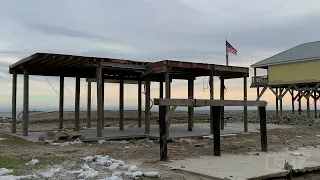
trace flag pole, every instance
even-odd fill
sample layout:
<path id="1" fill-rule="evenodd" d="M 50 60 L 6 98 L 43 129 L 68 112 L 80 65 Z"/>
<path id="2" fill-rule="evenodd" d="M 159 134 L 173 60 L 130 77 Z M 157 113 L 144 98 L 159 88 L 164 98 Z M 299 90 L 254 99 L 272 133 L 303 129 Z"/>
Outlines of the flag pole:
<path id="1" fill-rule="evenodd" d="M 229 66 L 228 57 L 228 51 L 226 49 L 226 65 Z M 227 38 L 225 38 L 225 41 L 227 47 Z"/>

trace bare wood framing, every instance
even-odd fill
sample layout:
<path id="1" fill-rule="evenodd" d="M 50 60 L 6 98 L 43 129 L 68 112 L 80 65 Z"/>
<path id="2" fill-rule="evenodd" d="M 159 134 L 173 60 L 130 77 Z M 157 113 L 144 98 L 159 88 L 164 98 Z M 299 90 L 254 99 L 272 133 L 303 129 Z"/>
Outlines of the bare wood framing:
<path id="1" fill-rule="evenodd" d="M 16 132 L 16 101 L 17 97 L 16 99 L 17 91 L 17 74 L 15 70 L 13 71 L 12 82 L 12 112 L 11 110 L 12 114 L 12 122 L 11 120 L 12 126 L 12 133 L 15 134 Z"/>
<path id="2" fill-rule="evenodd" d="M 119 117 L 120 115 L 119 130 L 122 131 L 123 131 L 124 127 L 124 85 L 123 80 L 120 80 L 120 84 L 119 91 L 120 95 L 119 96 L 119 114 L 120 112 Z"/>
<path id="3" fill-rule="evenodd" d="M 91 128 L 91 82 L 87 82 L 88 86 L 87 93 L 88 93 L 87 98 L 87 128 Z"/>
<path id="4" fill-rule="evenodd" d="M 141 84 L 141 80 L 139 80 L 138 83 L 138 127 L 141 127 L 142 125 L 142 92 L 141 87 L 142 89 Z"/>
<path id="5" fill-rule="evenodd" d="M 23 126 L 22 135 L 24 136 L 28 136 L 28 131 L 29 113 L 29 75 L 28 71 L 29 72 L 27 67 L 25 67 L 23 68 L 24 74 L 24 79 L 23 100 Z"/>
<path id="6" fill-rule="evenodd" d="M 169 111 L 166 115 L 166 121 L 167 123 L 174 112 L 176 110 L 177 106 L 172 106 Z"/>
<path id="7" fill-rule="evenodd" d="M 102 108 L 103 104 L 102 99 L 102 93 L 103 89 L 102 85 L 103 81 L 102 74 L 102 68 L 100 64 L 100 62 L 98 62 L 98 66 L 96 70 L 97 72 L 97 137 L 102 137 Z"/>
<path id="8" fill-rule="evenodd" d="M 251 106 L 256 106 L 260 107 L 267 106 L 267 102 L 265 101 L 254 101 L 234 100 L 220 100 L 200 99 L 159 99 L 155 98 L 154 100 L 154 104 L 156 105 L 165 106 L 186 106 L 184 107 L 192 106 L 196 107 L 211 106 L 246 106 L 244 105 Z"/>
<path id="9" fill-rule="evenodd" d="M 265 92 L 268 88 L 268 86 L 264 86 L 261 92 L 259 94 L 259 88 L 257 88 L 258 98 L 257 96 L 257 101 L 260 100 L 260 99 Z"/>
<path id="10" fill-rule="evenodd" d="M 75 131 L 79 131 L 80 129 L 80 76 L 77 76 L 76 79 L 76 83 L 75 98 Z"/>
<path id="11" fill-rule="evenodd" d="M 192 131 L 193 126 L 194 112 L 194 107 L 188 107 L 188 131 Z M 188 80 L 188 99 L 193 99 L 194 97 L 194 78 L 191 76 Z"/>
<path id="12" fill-rule="evenodd" d="M 210 84 L 210 99 L 212 99 L 213 101 L 214 97 L 214 71 L 212 71 L 214 70 L 210 71 L 209 86 Z M 213 126 L 214 120 L 213 111 L 213 107 L 210 107 L 210 131 L 212 135 L 214 131 L 214 124 Z"/>
<path id="13" fill-rule="evenodd" d="M 150 132 L 150 76 L 146 76 L 145 79 L 145 85 L 146 87 L 145 92 L 146 90 L 145 95 L 145 134 L 149 134 Z"/>
<path id="14" fill-rule="evenodd" d="M 62 130 L 63 126 L 63 117 L 64 101 L 64 77 L 62 76 L 60 76 L 60 86 L 59 101 L 59 130 Z"/>

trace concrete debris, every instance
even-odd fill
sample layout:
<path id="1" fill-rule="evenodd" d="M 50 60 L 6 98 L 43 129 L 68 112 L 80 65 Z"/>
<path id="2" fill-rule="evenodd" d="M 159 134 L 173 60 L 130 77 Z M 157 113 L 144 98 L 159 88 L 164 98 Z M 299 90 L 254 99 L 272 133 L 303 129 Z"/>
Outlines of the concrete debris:
<path id="1" fill-rule="evenodd" d="M 6 140 L 6 138 L 0 138 L 0 140 Z"/>
<path id="2" fill-rule="evenodd" d="M 143 176 L 147 177 L 151 177 L 156 178 L 160 177 L 159 173 L 157 172 L 143 172 Z"/>
<path id="3" fill-rule="evenodd" d="M 40 177 L 41 176 L 48 178 L 52 177 L 57 173 L 61 171 L 61 169 L 59 168 L 55 169 L 51 169 L 50 171 L 46 172 L 40 173 Z"/>
<path id="4" fill-rule="evenodd" d="M 301 136 L 295 136 L 298 138 L 304 138 Z"/>
<path id="5" fill-rule="evenodd" d="M 88 156 L 80 159 L 84 161 L 87 162 L 92 162 L 94 158 L 93 156 Z"/>
<path id="6" fill-rule="evenodd" d="M 9 174 L 13 172 L 13 170 L 5 168 L 0 168 L 0 176 L 1 176 Z"/>
<path id="7" fill-rule="evenodd" d="M 99 140 L 98 143 L 101 144 L 106 143 L 106 140 Z"/>
<path id="8" fill-rule="evenodd" d="M 136 165 L 132 165 L 128 170 L 131 172 L 134 172 L 138 170 L 138 167 Z"/>
<path id="9" fill-rule="evenodd" d="M 320 137 L 320 135 L 316 135 L 316 137 Z"/>
<path id="10" fill-rule="evenodd" d="M 130 149 L 130 146 L 125 146 L 125 149 Z"/>
<path id="11" fill-rule="evenodd" d="M 290 155 L 295 156 L 303 156 L 303 154 L 299 152 L 292 152 L 294 153 L 290 153 Z"/>
<path id="12" fill-rule="evenodd" d="M 67 173 L 74 174 L 79 174 L 83 172 L 83 169 L 81 169 L 79 170 L 70 171 Z"/>
<path id="13" fill-rule="evenodd" d="M 34 165 L 38 163 L 40 161 L 37 159 L 33 159 L 29 162 L 24 164 L 29 165 Z"/>

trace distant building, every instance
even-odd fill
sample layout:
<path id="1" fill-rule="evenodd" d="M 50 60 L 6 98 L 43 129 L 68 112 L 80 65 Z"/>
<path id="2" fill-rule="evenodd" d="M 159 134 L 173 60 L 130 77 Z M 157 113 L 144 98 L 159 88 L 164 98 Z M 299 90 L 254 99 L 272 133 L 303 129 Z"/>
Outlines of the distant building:
<path id="1" fill-rule="evenodd" d="M 282 116 L 282 97 L 288 92 L 290 92 L 292 99 L 292 113 L 294 113 L 294 103 L 297 99 L 299 103 L 299 108 L 301 108 L 301 98 L 304 97 L 307 99 L 307 107 L 308 117 L 310 117 L 310 104 L 309 99 L 310 97 L 314 99 L 315 111 L 315 116 L 317 116 L 316 111 L 316 103 L 319 98 L 320 74 L 319 67 L 320 69 L 320 41 L 316 41 L 314 42 L 304 43 L 287 50 L 263 60 L 251 65 L 254 70 L 254 75 L 252 78 L 251 88 L 257 88 L 257 99 L 259 99 L 268 88 L 275 94 L 276 98 L 277 115 L 278 113 L 278 101 L 280 101 L 280 112 Z M 257 76 L 257 68 L 263 69 L 267 69 L 267 74 L 262 76 Z M 263 88 L 261 92 L 259 88 Z"/>

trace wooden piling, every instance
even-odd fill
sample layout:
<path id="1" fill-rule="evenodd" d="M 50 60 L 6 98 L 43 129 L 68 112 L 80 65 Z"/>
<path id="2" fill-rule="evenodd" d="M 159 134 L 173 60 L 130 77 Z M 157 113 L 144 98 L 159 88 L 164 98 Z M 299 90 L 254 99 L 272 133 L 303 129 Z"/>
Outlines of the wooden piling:
<path id="1" fill-rule="evenodd" d="M 142 84 L 140 79 L 138 82 L 138 127 L 141 127 L 142 125 L 142 95 L 141 84 Z"/>
<path id="2" fill-rule="evenodd" d="M 307 101 L 307 118 L 310 118 L 310 99 L 308 96 Z"/>
<path id="3" fill-rule="evenodd" d="M 209 82 L 210 90 L 210 99 L 214 99 L 214 72 L 212 69 L 210 72 Z M 214 121 L 213 116 L 213 109 L 211 105 L 210 107 L 210 133 L 212 134 L 214 133 L 214 129 L 213 122 Z"/>
<path id="4" fill-rule="evenodd" d="M 194 114 L 194 107 L 188 107 L 188 131 L 192 131 L 193 126 Z M 193 99 L 194 97 L 194 77 L 190 76 L 192 77 L 189 77 L 188 82 L 188 99 Z"/>
<path id="5" fill-rule="evenodd" d="M 294 115 L 294 103 L 295 99 L 294 94 L 294 90 L 290 90 L 292 91 L 289 91 L 291 95 L 292 99 L 291 97 L 292 103 L 291 102 L 292 105 L 292 115 Z"/>
<path id="6" fill-rule="evenodd" d="M 222 106 L 213 106 L 213 117 L 214 121 L 213 125 L 214 131 L 213 136 L 214 136 L 213 140 L 214 148 L 214 156 L 221 156 L 220 147 L 220 129 L 221 113 L 222 109 L 221 111 Z"/>
<path id="7" fill-rule="evenodd" d="M 12 119 L 11 123 L 12 126 L 11 131 L 12 129 L 12 134 L 15 134 L 16 132 L 16 104 L 17 88 L 17 74 L 16 70 L 13 70 L 12 83 L 12 109 L 11 111 L 12 115 Z"/>
<path id="8" fill-rule="evenodd" d="M 79 131 L 80 129 L 80 113 L 79 115 L 80 111 L 80 77 L 78 74 L 76 77 L 76 85 L 75 100 L 75 131 Z"/>
<path id="9" fill-rule="evenodd" d="M 314 108 L 315 114 L 315 118 L 317 118 L 317 93 L 315 90 L 314 95 Z"/>
<path id="10" fill-rule="evenodd" d="M 62 130 L 63 128 L 63 119 L 64 103 L 64 77 L 62 76 L 60 76 L 60 86 L 59 101 L 59 130 Z"/>
<path id="11" fill-rule="evenodd" d="M 23 104 L 23 126 L 22 135 L 24 136 L 28 136 L 28 131 L 29 113 L 29 72 L 27 67 L 25 67 L 23 68 L 24 74 L 24 87 Z"/>
<path id="12" fill-rule="evenodd" d="M 122 131 L 123 131 L 124 127 L 124 82 L 122 78 L 120 81 L 120 85 L 119 92 L 120 90 L 119 101 L 119 111 L 120 115 L 119 130 Z"/>
<path id="13" fill-rule="evenodd" d="M 220 100 L 224 100 L 224 93 L 225 91 L 224 86 L 225 88 L 224 78 L 222 77 L 220 77 Z M 224 123 L 225 125 L 224 118 L 224 107 L 222 107 L 220 108 L 221 112 L 221 118 L 220 116 L 221 122 L 221 130 L 224 130 Z"/>
<path id="14" fill-rule="evenodd" d="M 276 95 L 276 116 L 278 119 L 279 115 L 279 109 L 278 102 L 278 98 Z M 278 96 L 278 88 L 276 88 L 276 93 Z"/>
<path id="15" fill-rule="evenodd" d="M 145 94 L 145 134 L 149 134 L 150 132 L 150 76 L 146 76 L 145 83 L 145 88 L 146 86 L 145 91 L 146 91 Z"/>
<path id="16" fill-rule="evenodd" d="M 97 137 L 102 137 L 102 105 L 103 105 L 102 98 L 102 92 L 103 90 L 102 83 L 104 83 L 102 79 L 102 71 L 101 62 L 98 62 L 98 66 L 96 70 L 97 76 Z"/>
<path id="17" fill-rule="evenodd" d="M 166 120 L 166 106 L 159 106 L 159 116 L 160 136 L 159 135 L 160 141 L 160 161 L 166 161 L 168 159 L 167 152 L 167 138 L 166 134 L 167 129 Z"/>
<path id="18" fill-rule="evenodd" d="M 88 82 L 88 90 L 87 94 L 88 92 L 87 99 L 87 128 L 91 128 L 91 82 Z"/>
<path id="19" fill-rule="evenodd" d="M 159 98 L 163 98 L 164 91 L 163 90 L 163 83 L 161 80 L 159 83 Z M 157 124 L 159 124 L 159 120 L 158 119 Z M 160 110 L 160 105 L 159 107 L 159 112 Z"/>
<path id="20" fill-rule="evenodd" d="M 105 85 L 103 73 L 103 68 L 102 71 L 102 83 L 101 81 L 102 89 L 102 99 L 101 114 L 102 119 L 101 121 L 102 125 L 102 129 L 104 129 L 105 123 L 104 109 L 105 99 L 104 101 L 105 97 Z"/>
<path id="21" fill-rule="evenodd" d="M 169 98 L 170 100 L 171 95 L 170 91 L 171 89 L 170 76 L 170 72 L 168 68 L 167 71 L 165 74 L 165 88 L 166 92 L 165 94 L 165 98 Z M 170 118 L 168 122 L 166 122 L 167 128 L 167 132 L 166 130 L 167 136 L 168 138 L 169 136 L 170 132 L 169 134 Z M 166 108 L 166 112 L 169 112 L 170 108 L 170 106 L 167 106 Z"/>
<path id="22" fill-rule="evenodd" d="M 244 132 L 248 132 L 248 120 L 247 116 L 248 118 L 248 112 L 246 104 L 244 107 Z M 245 74 L 244 79 L 244 100 L 246 103 L 247 99 L 247 77 Z"/>
<path id="23" fill-rule="evenodd" d="M 263 152 L 267 152 L 267 136 L 266 119 L 266 108 L 265 106 L 263 107 L 258 107 L 259 111 L 260 124 L 260 128 L 261 144 L 261 149 Z"/>

